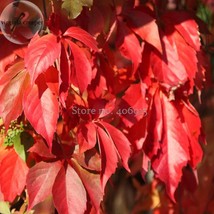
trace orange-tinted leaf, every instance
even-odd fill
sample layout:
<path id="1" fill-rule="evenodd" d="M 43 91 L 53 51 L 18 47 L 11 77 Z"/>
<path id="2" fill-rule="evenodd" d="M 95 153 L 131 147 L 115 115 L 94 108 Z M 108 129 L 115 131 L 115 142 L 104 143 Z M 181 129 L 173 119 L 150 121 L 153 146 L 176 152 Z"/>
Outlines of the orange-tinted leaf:
<path id="1" fill-rule="evenodd" d="M 23 61 L 20 61 L 10 67 L 1 77 L 0 82 L 0 115 L 3 119 L 5 127 L 8 128 L 9 125 L 11 121 L 17 119 L 17 117 L 21 115 L 23 109 L 22 104 L 23 95 L 26 88 L 29 82 L 29 78 L 28 74 L 25 69 Z"/>
<path id="2" fill-rule="evenodd" d="M 0 173 L 1 171 L 0 182 L 1 192 L 3 193 L 5 202 L 6 201 L 13 202 L 16 196 L 21 194 L 24 188 L 26 183 L 26 179 L 28 171 L 28 168 L 26 164 L 13 149 L 9 152 L 8 152 L 6 156 L 1 160 L 0 165 Z"/>

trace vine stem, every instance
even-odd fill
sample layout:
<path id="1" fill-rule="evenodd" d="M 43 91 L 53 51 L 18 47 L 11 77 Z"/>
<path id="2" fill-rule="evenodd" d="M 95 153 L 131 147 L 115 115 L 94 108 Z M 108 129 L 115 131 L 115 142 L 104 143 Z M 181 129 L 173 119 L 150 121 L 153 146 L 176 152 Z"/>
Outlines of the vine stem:
<path id="1" fill-rule="evenodd" d="M 50 0 L 51 8 L 51 12 L 54 13 L 55 12 L 53 0 Z M 43 1 L 44 1 L 45 0 L 43 0 Z"/>
<path id="2" fill-rule="evenodd" d="M 47 13 L 46 0 L 43 0 L 43 7 L 45 19 L 47 19 L 48 18 Z"/>

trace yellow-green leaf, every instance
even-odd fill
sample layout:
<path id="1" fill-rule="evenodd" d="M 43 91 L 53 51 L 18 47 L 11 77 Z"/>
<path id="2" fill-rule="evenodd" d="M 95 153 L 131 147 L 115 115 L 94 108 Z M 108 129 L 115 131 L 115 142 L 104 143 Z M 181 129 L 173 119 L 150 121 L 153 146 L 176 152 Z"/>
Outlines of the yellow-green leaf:
<path id="1" fill-rule="evenodd" d="M 8 202 L 0 201 L 0 213 L 6 214 L 10 214 L 11 213 L 9 207 L 9 203 Z"/>
<path id="2" fill-rule="evenodd" d="M 17 154 L 18 154 L 25 162 L 27 158 L 26 155 L 27 157 L 27 152 L 29 148 L 33 145 L 33 140 L 32 136 L 28 133 L 27 132 L 23 132 L 21 133 L 14 138 L 14 147 Z"/>
<path id="3" fill-rule="evenodd" d="M 83 8 L 83 6 L 90 7 L 93 5 L 93 0 L 64 0 L 63 5 L 62 3 L 62 8 L 66 10 L 68 12 L 69 18 L 74 19 L 78 16 L 79 16 Z"/>

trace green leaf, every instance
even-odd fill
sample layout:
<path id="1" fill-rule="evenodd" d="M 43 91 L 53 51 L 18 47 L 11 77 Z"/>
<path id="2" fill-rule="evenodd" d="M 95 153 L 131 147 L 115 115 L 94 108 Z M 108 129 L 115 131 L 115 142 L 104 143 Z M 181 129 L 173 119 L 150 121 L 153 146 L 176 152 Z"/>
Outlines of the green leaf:
<path id="1" fill-rule="evenodd" d="M 3 120 L 0 116 L 0 125 L 3 125 Z"/>
<path id="2" fill-rule="evenodd" d="M 74 19 L 78 16 L 79 16 L 83 8 L 83 6 L 90 7 L 93 5 L 93 0 L 64 0 L 63 5 L 62 3 L 62 8 L 66 10 L 68 12 L 69 18 Z"/>
<path id="3" fill-rule="evenodd" d="M 212 24 L 212 13 L 210 9 L 205 5 L 203 4 L 199 4 L 196 15 L 207 24 L 208 24 L 209 28 Z"/>
<path id="4" fill-rule="evenodd" d="M 15 136 L 14 141 L 14 147 L 17 154 L 25 161 L 26 161 L 27 151 L 33 144 L 33 138 L 30 134 L 26 132 L 24 132 L 20 133 L 21 134 Z"/>
<path id="5" fill-rule="evenodd" d="M 21 144 L 21 140 L 20 135 L 22 134 L 19 134 L 15 136 L 13 140 L 14 140 L 14 147 L 17 154 L 25 161 L 26 159 L 24 148 L 24 145 Z"/>
<path id="6" fill-rule="evenodd" d="M 6 214 L 10 214 L 11 213 L 9 207 L 9 203 L 8 202 L 0 201 L 0 213 Z"/>

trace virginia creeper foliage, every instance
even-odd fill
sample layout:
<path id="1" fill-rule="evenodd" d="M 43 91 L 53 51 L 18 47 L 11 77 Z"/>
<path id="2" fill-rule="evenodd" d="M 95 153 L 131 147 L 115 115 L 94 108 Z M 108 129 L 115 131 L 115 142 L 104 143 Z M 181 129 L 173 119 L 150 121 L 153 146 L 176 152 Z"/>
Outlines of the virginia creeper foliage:
<path id="1" fill-rule="evenodd" d="M 201 42 L 199 22 L 195 15 L 187 9 L 167 10 L 160 1 L 110 0 L 66 0 L 62 1 L 45 1 L 47 15 L 44 29 L 33 37 L 27 45 L 14 45 L 0 34 L 1 51 L 0 56 L 0 115 L 1 119 L 0 164 L 0 200 L 12 202 L 19 196 L 25 194 L 28 199 L 28 210 L 52 195 L 55 208 L 61 214 L 102 213 L 101 205 L 107 183 L 118 167 L 123 167 L 132 175 L 131 165 L 135 165 L 136 155 L 143 158 L 140 171 L 143 178 L 148 170 L 153 170 L 155 177 L 165 184 L 167 195 L 176 203 L 175 192 L 181 180 L 183 168 L 187 166 L 194 171 L 202 159 L 203 153 L 200 144 L 205 142 L 198 113 L 190 103 L 189 98 L 194 91 L 201 92 L 205 81 L 205 72 L 208 68 L 208 62 Z"/>

